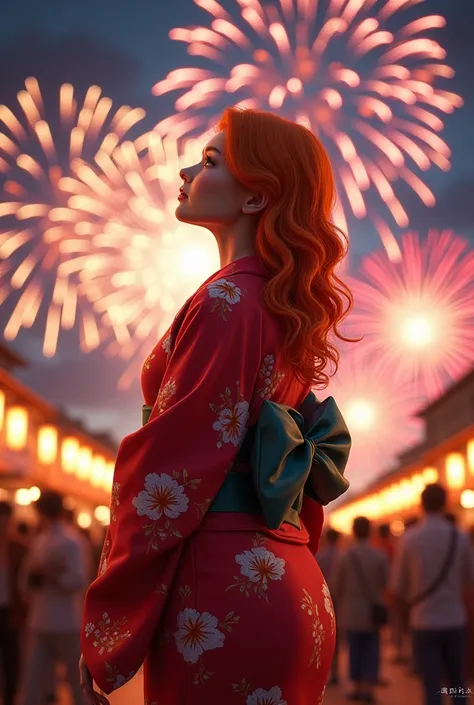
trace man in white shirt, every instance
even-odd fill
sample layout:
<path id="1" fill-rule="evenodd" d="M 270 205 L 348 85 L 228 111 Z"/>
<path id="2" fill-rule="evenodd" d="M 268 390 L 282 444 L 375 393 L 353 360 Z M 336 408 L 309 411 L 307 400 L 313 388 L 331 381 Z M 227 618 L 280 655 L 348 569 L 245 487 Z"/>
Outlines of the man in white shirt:
<path id="1" fill-rule="evenodd" d="M 426 705 L 441 705 L 443 697 L 442 689 L 444 678 L 453 695 L 467 692 L 465 681 L 466 635 L 467 614 L 464 599 L 464 593 L 470 583 L 474 582 L 474 564 L 467 537 L 443 516 L 446 506 L 446 492 L 440 484 L 433 484 L 426 487 L 421 496 L 425 517 L 417 526 L 406 533 L 395 556 L 390 584 L 391 591 L 399 605 L 410 607 L 409 624 L 412 631 L 415 663 L 422 680 Z"/>
<path id="2" fill-rule="evenodd" d="M 63 514 L 62 496 L 54 492 L 45 491 L 35 504 L 40 520 L 40 531 L 33 540 L 20 577 L 20 587 L 29 600 L 28 627 L 29 647 L 25 667 L 20 705 L 44 705 L 51 673 L 55 663 L 62 662 L 66 668 L 68 682 L 72 692 L 74 705 L 84 705 L 85 701 L 80 686 L 78 668 L 80 653 L 80 638 L 82 599 L 86 578 L 81 544 L 64 525 L 62 518 Z"/>

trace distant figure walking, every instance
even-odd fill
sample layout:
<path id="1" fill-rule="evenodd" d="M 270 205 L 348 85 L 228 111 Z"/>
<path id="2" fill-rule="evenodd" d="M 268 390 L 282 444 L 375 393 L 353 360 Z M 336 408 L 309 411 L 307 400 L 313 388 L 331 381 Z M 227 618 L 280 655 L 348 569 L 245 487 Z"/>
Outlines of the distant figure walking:
<path id="1" fill-rule="evenodd" d="M 354 684 L 354 691 L 349 695 L 349 699 L 370 703 L 374 702 L 374 688 L 379 680 L 380 658 L 380 629 L 387 620 L 386 608 L 383 602 L 384 592 L 387 587 L 389 572 L 389 564 L 386 553 L 370 544 L 371 522 L 365 517 L 357 517 L 353 523 L 354 544 L 343 553 L 336 565 L 333 581 L 333 592 L 338 611 L 338 627 L 346 632 L 349 650 L 349 671 L 350 679 Z"/>
<path id="2" fill-rule="evenodd" d="M 66 668 L 68 682 L 72 692 L 74 705 L 83 705 L 85 701 L 80 686 L 78 666 L 80 655 L 80 631 L 83 594 L 86 583 L 85 569 L 81 544 L 64 524 L 62 498 L 58 493 L 46 491 L 35 503 L 40 522 L 40 531 L 33 540 L 20 576 L 20 585 L 30 604 L 27 623 L 28 635 L 28 650 L 23 681 L 23 690 L 19 705 L 43 705 L 49 693 L 52 672 L 56 663 L 62 662 Z"/>
<path id="3" fill-rule="evenodd" d="M 425 518 L 404 536 L 395 557 L 391 577 L 391 590 L 400 611 L 409 611 L 409 624 L 412 629 L 415 665 L 423 684 L 425 705 L 441 705 L 443 698 L 442 688 L 446 678 L 446 685 L 460 694 L 465 688 L 466 635 L 467 613 L 464 594 L 470 584 L 474 584 L 474 561 L 467 536 L 458 530 L 454 523 L 442 515 L 446 508 L 446 491 L 440 484 L 432 484 L 427 486 L 420 496 Z"/>

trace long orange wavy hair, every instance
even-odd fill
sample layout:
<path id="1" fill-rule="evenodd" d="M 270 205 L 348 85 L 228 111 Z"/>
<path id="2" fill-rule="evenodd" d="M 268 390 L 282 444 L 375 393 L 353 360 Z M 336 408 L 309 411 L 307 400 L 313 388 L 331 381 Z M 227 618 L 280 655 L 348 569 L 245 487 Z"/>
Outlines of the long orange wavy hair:
<path id="1" fill-rule="evenodd" d="M 262 212 L 258 223 L 256 249 L 272 276 L 265 288 L 264 296 L 267 307 L 283 322 L 286 336 L 285 355 L 300 381 L 316 386 L 325 386 L 329 380 L 327 365 L 332 362 L 332 374 L 337 370 L 339 352 L 330 341 L 331 336 L 348 341 L 338 330 L 352 303 L 351 292 L 335 273 L 347 251 L 348 239 L 330 220 L 335 200 L 335 188 L 331 165 L 324 147 L 312 132 L 300 125 L 266 112 L 248 109 L 227 108 L 218 127 L 226 132 L 225 158 L 232 175 L 249 190 L 266 194 L 269 202 Z"/>

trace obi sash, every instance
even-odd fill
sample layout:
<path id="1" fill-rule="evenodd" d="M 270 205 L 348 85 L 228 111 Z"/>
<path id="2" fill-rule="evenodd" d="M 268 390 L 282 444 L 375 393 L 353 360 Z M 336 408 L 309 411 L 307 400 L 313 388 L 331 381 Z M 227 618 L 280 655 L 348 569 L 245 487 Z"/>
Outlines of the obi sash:
<path id="1" fill-rule="evenodd" d="M 311 391 L 298 410 L 267 400 L 263 402 L 257 423 L 249 428 L 233 465 L 248 464 L 251 472 L 239 472 L 231 469 L 208 511 L 215 512 L 235 512 L 263 514 L 268 529 L 278 529 L 284 521 L 301 528 L 299 516 L 305 494 L 325 506 L 348 490 L 349 482 L 343 475 L 347 462 L 351 444 L 351 438 L 347 427 L 334 399 L 330 396 L 320 403 Z M 153 408 L 143 406 L 144 424 Z"/>

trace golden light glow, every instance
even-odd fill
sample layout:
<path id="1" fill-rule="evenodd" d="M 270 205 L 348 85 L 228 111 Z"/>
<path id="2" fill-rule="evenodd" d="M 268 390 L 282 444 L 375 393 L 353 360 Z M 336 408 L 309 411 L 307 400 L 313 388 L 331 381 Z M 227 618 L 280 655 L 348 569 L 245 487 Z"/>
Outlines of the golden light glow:
<path id="1" fill-rule="evenodd" d="M 466 509 L 474 509 L 474 490 L 466 489 L 461 493 L 460 502 L 461 506 Z"/>
<path id="2" fill-rule="evenodd" d="M 74 509 L 76 505 L 76 501 L 73 497 L 69 496 L 68 496 L 64 498 L 63 504 L 66 510 L 72 510 Z"/>
<path id="3" fill-rule="evenodd" d="M 68 437 L 63 440 L 61 451 L 61 462 L 63 471 L 68 474 L 71 474 L 75 472 L 77 464 L 77 460 L 79 449 L 79 442 L 76 438 Z"/>
<path id="4" fill-rule="evenodd" d="M 110 521 L 110 512 L 109 507 L 105 506 L 106 505 L 102 505 L 96 507 L 94 511 L 95 518 L 100 522 L 107 525 Z"/>
<path id="5" fill-rule="evenodd" d="M 392 521 L 390 525 L 390 529 L 391 533 L 395 536 L 399 536 L 403 534 L 405 529 L 404 523 L 401 519 L 397 519 L 393 521 Z"/>
<path id="6" fill-rule="evenodd" d="M 105 476 L 103 485 L 105 490 L 110 491 L 112 487 L 115 467 L 115 462 L 107 462 L 106 467 Z"/>
<path id="7" fill-rule="evenodd" d="M 14 496 L 16 504 L 20 506 L 27 506 L 31 504 L 32 500 L 30 494 L 30 490 L 26 488 L 21 488 L 16 491 Z"/>
<path id="8" fill-rule="evenodd" d="M 416 473 L 409 478 L 405 478 L 384 488 L 378 492 L 356 501 L 347 506 L 337 510 L 330 514 L 329 519 L 330 526 L 344 533 L 351 533 L 352 523 L 355 517 L 361 515 L 366 516 L 370 519 L 376 520 L 385 516 L 419 504 L 421 493 L 429 480 L 437 479 L 437 472 L 432 468 L 427 468 L 421 473 Z"/>
<path id="9" fill-rule="evenodd" d="M 19 406 L 15 406 L 8 409 L 6 416 L 6 442 L 8 447 L 14 450 L 21 450 L 25 448 L 27 443 L 28 429 L 28 414 L 26 408 Z"/>
<path id="10" fill-rule="evenodd" d="M 51 425 L 41 426 L 38 432 L 38 458 L 41 463 L 47 464 L 51 464 L 55 462 L 57 456 L 58 436 L 57 428 Z"/>
<path id="11" fill-rule="evenodd" d="M 36 486 L 34 486 L 29 489 L 29 493 L 30 499 L 33 502 L 37 501 L 40 498 L 41 494 L 41 490 Z"/>
<path id="12" fill-rule="evenodd" d="M 460 453 L 450 453 L 446 458 L 446 483 L 450 489 L 459 489 L 464 485 L 465 479 L 465 463 L 463 455 Z"/>
<path id="13" fill-rule="evenodd" d="M 424 481 L 426 485 L 436 483 L 438 479 L 438 472 L 436 468 L 430 467 L 428 467 L 423 470 L 422 475 Z"/>
<path id="14" fill-rule="evenodd" d="M 82 528 L 87 528 L 91 526 L 92 520 L 91 515 L 87 512 L 80 512 L 77 517 L 77 524 Z"/>
<path id="15" fill-rule="evenodd" d="M 0 389 L 0 432 L 3 428 L 3 426 L 5 411 L 5 396 L 4 392 Z"/>
<path id="16" fill-rule="evenodd" d="M 468 466 L 470 473 L 474 475 L 474 439 L 473 439 L 468 442 L 467 447 L 467 460 Z"/>
<path id="17" fill-rule="evenodd" d="M 106 475 L 106 466 L 105 459 L 101 456 L 94 456 L 92 463 L 91 476 L 91 484 L 96 487 L 101 487 L 104 483 Z"/>
<path id="18" fill-rule="evenodd" d="M 78 452 L 77 458 L 76 473 L 77 477 L 82 480 L 90 479 L 92 468 L 92 450 L 88 447 L 81 447 Z"/>

